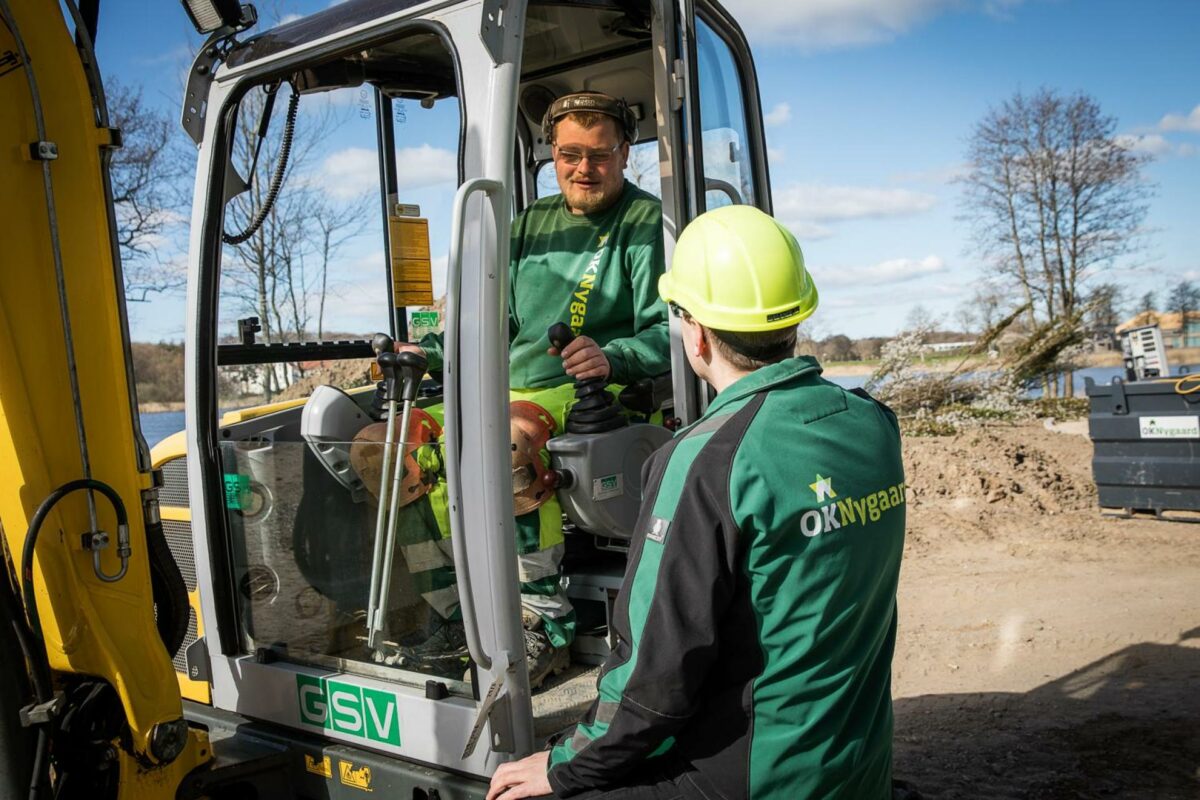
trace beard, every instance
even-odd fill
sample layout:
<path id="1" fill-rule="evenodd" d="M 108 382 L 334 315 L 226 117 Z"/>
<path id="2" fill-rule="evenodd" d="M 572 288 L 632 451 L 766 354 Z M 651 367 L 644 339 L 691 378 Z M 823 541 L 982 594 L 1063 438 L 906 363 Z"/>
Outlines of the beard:
<path id="1" fill-rule="evenodd" d="M 589 189 L 584 189 L 574 184 L 569 184 L 568 191 L 563 194 L 570 208 L 578 212 L 589 215 L 606 210 L 616 203 L 620 196 L 623 182 L 613 187 L 598 185 Z"/>

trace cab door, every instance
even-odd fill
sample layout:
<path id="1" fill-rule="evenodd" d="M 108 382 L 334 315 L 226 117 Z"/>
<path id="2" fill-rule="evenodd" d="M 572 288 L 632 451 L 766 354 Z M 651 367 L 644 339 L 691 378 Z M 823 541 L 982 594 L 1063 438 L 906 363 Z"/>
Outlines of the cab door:
<path id="1" fill-rule="evenodd" d="M 264 33 L 230 54 L 211 85 L 199 155 L 189 269 L 186 371 L 188 477 L 193 538 L 213 706 L 293 732 L 466 774 L 486 777 L 505 753 L 532 747 L 518 603 L 509 464 L 506 327 L 507 253 L 519 46 L 523 4 L 461 2 L 417 9 L 348 2 Z M 298 113 L 345 113 L 338 101 L 317 103 L 333 87 L 394 92 L 433 105 L 454 96 L 462 111 L 453 161 L 457 188 L 440 213 L 450 217 L 443 420 L 454 568 L 472 666 L 452 677 L 392 663 L 370 644 L 364 576 L 376 573 L 368 553 L 378 536 L 370 497 L 338 479 L 346 464 L 320 461 L 319 451 L 349 451 L 357 426 L 332 439 L 312 436 L 304 414 L 309 396 L 220 419 L 218 368 L 242 363 L 282 370 L 289 362 L 364 361 L 372 357 L 369 341 L 276 340 L 222 344 L 217 331 L 229 318 L 221 276 L 237 264 L 237 219 L 232 219 L 237 175 L 230 168 L 242 99 L 285 83 L 302 95 Z M 405 319 L 398 286 L 383 294 L 381 279 L 368 296 L 375 314 L 351 330 L 360 336 Z M 355 176 L 355 160 L 332 162 L 307 182 L 333 195 Z M 382 278 L 384 263 L 400 261 L 395 247 L 362 255 L 363 268 Z M 368 423 L 369 393 L 345 392 L 338 402 Z M 420 178 L 429 150 L 415 147 L 398 169 Z M 410 570 L 384 570 L 394 598 L 403 594 Z M 281 183 L 279 203 L 302 184 Z M 288 240 L 264 244 L 287 256 Z M 396 307 L 378 314 L 386 295 Z M 406 585 L 425 600 L 426 587 Z M 290 260 L 296 270 L 313 263 Z"/>
<path id="2" fill-rule="evenodd" d="M 684 37 L 687 62 L 687 139 L 690 158 L 691 200 L 696 214 L 732 203 L 753 205 L 768 213 L 772 210 L 760 97 L 755 70 L 748 43 L 736 21 L 719 4 L 705 0 L 683 0 Z"/>
<path id="3" fill-rule="evenodd" d="M 681 144 L 678 153 L 664 153 L 663 175 L 679 176 L 676 181 L 664 177 L 664 214 L 677 222 L 665 241 L 668 270 L 675 239 L 689 221 L 708 210 L 731 204 L 748 204 L 772 213 L 769 175 L 758 84 L 750 48 L 740 26 L 724 8 L 709 0 L 679 0 L 666 3 L 663 10 L 664 30 L 657 42 L 664 95 L 659 107 L 668 109 L 666 119 Z M 684 424 L 689 424 L 705 411 L 711 391 L 692 372 L 684 355 L 677 320 L 672 318 L 672 367 L 676 413 Z"/>

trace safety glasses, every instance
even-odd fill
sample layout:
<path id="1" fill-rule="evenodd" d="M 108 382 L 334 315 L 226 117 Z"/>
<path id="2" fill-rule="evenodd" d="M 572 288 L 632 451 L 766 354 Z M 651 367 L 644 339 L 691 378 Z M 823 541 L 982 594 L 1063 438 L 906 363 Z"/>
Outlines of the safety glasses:
<path id="1" fill-rule="evenodd" d="M 611 161 L 622 144 L 618 144 L 607 150 L 589 151 L 570 149 L 566 149 L 555 147 L 556 158 L 566 164 L 572 166 L 578 166 L 585 158 L 594 166 L 602 166 Z"/>

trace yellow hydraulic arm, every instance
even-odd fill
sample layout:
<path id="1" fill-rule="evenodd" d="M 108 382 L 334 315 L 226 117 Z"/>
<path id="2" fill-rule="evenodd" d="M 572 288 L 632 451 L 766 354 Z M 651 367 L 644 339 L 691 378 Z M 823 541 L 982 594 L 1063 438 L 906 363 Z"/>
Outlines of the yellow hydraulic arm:
<path id="1" fill-rule="evenodd" d="M 184 775 L 210 758 L 206 739 L 184 723 L 178 685 L 155 618 L 151 578 L 158 510 L 146 448 L 136 425 L 120 274 L 115 252 L 105 151 L 119 145 L 119 133 L 108 128 L 87 24 L 68 0 L 0 0 L 0 327 L 0 519 L 10 570 L 20 573 L 16 585 L 0 574 L 0 609 L 13 619 L 3 619 L 0 701 L 0 795 L 32 776 L 35 796 L 49 785 L 49 739 L 79 734 L 80 715 L 97 730 L 114 733 L 109 745 L 101 742 L 93 757 L 107 763 L 91 767 L 70 761 L 75 739 L 53 750 L 55 782 L 68 776 L 95 789 L 90 796 L 132 798 L 172 798 Z M 62 721 L 70 710 L 77 711 L 75 732 L 64 734 Z M 12 653 L 13 629 L 25 657 Z"/>

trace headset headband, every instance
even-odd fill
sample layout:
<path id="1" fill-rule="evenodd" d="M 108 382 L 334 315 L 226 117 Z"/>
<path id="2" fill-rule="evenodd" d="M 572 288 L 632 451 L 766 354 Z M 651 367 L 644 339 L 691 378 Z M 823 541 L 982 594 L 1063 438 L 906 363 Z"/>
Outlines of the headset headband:
<path id="1" fill-rule="evenodd" d="M 548 143 L 552 143 L 554 126 L 559 119 L 573 112 L 591 112 L 606 115 L 616 120 L 625 140 L 632 144 L 637 141 L 638 121 L 632 109 L 625 101 L 600 92 L 579 92 L 565 95 L 555 100 L 547 110 L 542 120 L 542 129 L 544 140 Z"/>

